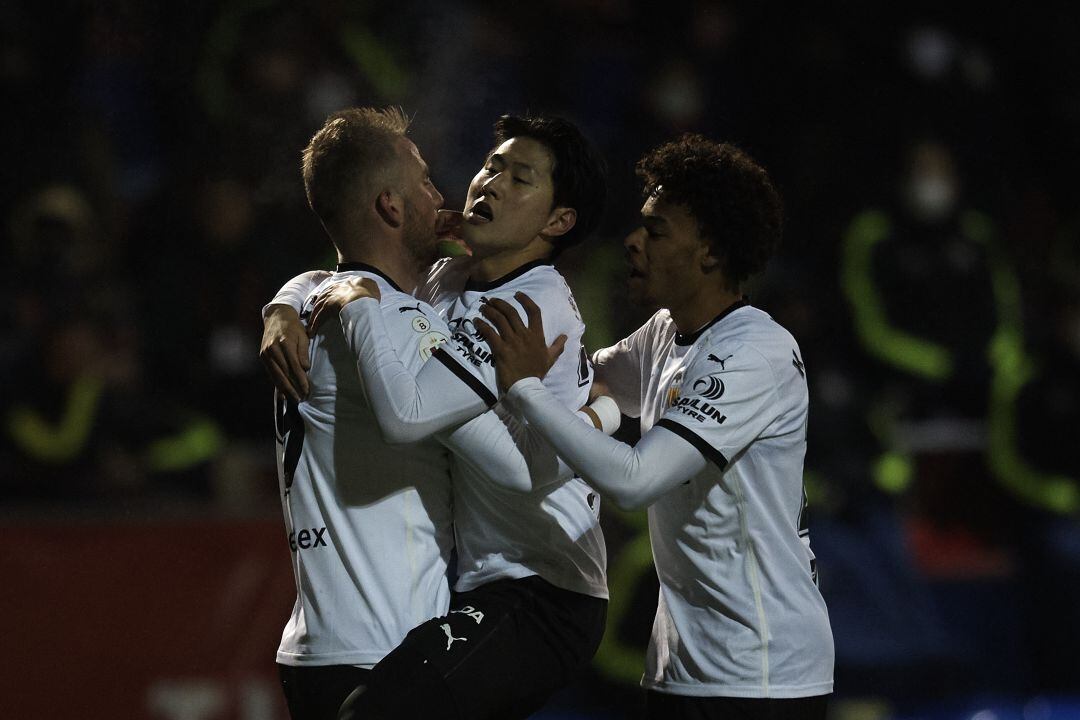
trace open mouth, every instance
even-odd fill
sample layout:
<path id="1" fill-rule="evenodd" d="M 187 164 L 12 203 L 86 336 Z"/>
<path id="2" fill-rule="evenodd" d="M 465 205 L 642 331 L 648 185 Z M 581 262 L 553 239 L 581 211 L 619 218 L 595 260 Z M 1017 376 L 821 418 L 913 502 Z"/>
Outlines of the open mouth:
<path id="1" fill-rule="evenodd" d="M 479 200 L 473 204 L 466 214 L 465 219 L 469 222 L 474 224 L 491 222 L 493 219 L 493 211 L 489 204 L 483 200 Z"/>

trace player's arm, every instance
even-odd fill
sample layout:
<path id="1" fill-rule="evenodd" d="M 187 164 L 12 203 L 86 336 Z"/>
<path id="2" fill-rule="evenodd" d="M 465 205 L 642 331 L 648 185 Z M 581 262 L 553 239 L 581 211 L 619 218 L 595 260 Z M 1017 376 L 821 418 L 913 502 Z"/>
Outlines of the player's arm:
<path id="1" fill-rule="evenodd" d="M 533 428 L 509 412 L 492 410 L 466 423 L 452 432 L 440 434 L 439 439 L 462 460 L 496 484 L 504 488 L 519 492 L 529 492 L 568 480 L 575 476 L 575 471 L 558 456 L 550 444 Z M 571 413 L 569 422 L 577 424 L 578 429 L 596 428 L 609 435 L 618 429 L 620 413 L 612 398 L 601 397 L 575 413 Z"/>
<path id="2" fill-rule="evenodd" d="M 718 444 L 732 456 L 756 434 L 760 420 L 739 421 L 739 429 L 729 433 L 717 432 L 727 418 L 705 410 L 690 417 L 674 407 L 632 447 L 590 430 L 582 431 L 568 422 L 567 412 L 539 381 L 550 365 L 538 307 L 526 297 L 518 298 L 528 314 L 529 325 L 525 327 L 515 310 L 494 299 L 483 312 L 493 325 L 478 325 L 496 356 L 500 388 L 509 387 L 507 403 L 536 429 L 580 475 L 624 509 L 642 508 L 701 472 L 709 461 L 725 470 L 728 461 Z M 772 383 L 766 363 L 753 361 L 731 375 L 739 387 L 747 388 L 732 406 L 732 414 L 745 419 L 766 414 L 755 412 L 770 399 Z M 703 369 L 690 368 L 686 379 L 694 389 Z M 718 388 L 703 382 L 702 392 L 716 394 Z"/>
<path id="3" fill-rule="evenodd" d="M 477 326 L 495 355 L 500 389 L 510 387 L 506 398 L 510 407 L 530 424 L 570 466 L 577 470 L 587 482 L 608 496 L 622 509 L 632 509 L 647 506 L 660 496 L 704 469 L 705 460 L 701 453 L 668 430 L 656 428 L 645 434 L 635 448 L 608 437 L 603 432 L 572 422 L 572 413 L 562 405 L 540 381 L 550 368 L 561 346 L 549 348 L 544 337 L 541 311 L 526 295 L 518 294 L 517 299 L 526 311 L 530 323 L 525 327 L 516 311 L 506 303 L 497 299 L 491 300 L 483 312 L 492 325 L 478 321 Z"/>
<path id="4" fill-rule="evenodd" d="M 591 396 L 607 395 L 612 397 L 622 412 L 630 417 L 640 417 L 642 362 L 642 344 L 649 331 L 648 322 L 632 334 L 612 346 L 598 350 L 592 354 L 591 360 L 595 375 L 591 392 Z"/>
<path id="5" fill-rule="evenodd" d="M 355 278 L 334 285 L 316 300 L 309 323 L 313 331 L 328 319 L 337 316 L 347 343 L 355 357 L 369 403 L 385 440 L 391 443 L 416 442 L 463 423 L 484 412 L 497 402 L 495 396 L 484 388 L 485 393 L 477 393 L 459 381 L 451 360 L 426 362 L 419 373 L 414 375 L 401 360 L 386 323 L 377 285 L 369 279 Z M 432 353 L 432 359 L 442 357 L 441 348 Z M 449 336 L 449 329 L 443 326 L 442 330 Z"/>
<path id="6" fill-rule="evenodd" d="M 331 274 L 325 271 L 310 271 L 297 276 L 286 283 L 262 310 L 264 332 L 260 344 L 259 357 L 276 387 L 295 402 L 300 402 L 307 394 L 309 390 L 307 371 L 310 367 L 307 332 L 299 316 L 305 298 Z"/>
<path id="7" fill-rule="evenodd" d="M 601 431 L 571 423 L 572 414 L 555 399 L 536 376 L 529 376 L 515 383 L 507 394 L 509 406 L 524 419 L 553 447 L 555 451 L 591 485 L 613 500 L 621 509 L 630 510 L 648 506 L 661 496 L 701 472 L 706 467 L 706 459 L 698 449 L 670 430 L 657 426 L 646 433 L 636 446 L 632 447 L 607 436 Z"/>

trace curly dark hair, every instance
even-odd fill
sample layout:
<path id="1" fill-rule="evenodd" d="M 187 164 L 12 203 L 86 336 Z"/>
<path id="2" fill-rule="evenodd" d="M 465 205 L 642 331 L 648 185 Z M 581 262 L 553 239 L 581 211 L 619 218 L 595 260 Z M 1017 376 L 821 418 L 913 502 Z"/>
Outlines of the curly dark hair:
<path id="1" fill-rule="evenodd" d="M 514 137 L 529 137 L 541 143 L 553 154 L 553 207 L 567 207 L 576 210 L 575 226 L 559 238 L 554 251 L 554 255 L 586 238 L 599 224 L 606 198 L 606 163 L 576 125 L 558 116 L 520 116 L 504 115 L 497 120 L 494 127 L 496 146 Z"/>
<path id="2" fill-rule="evenodd" d="M 697 134 L 686 134 L 676 140 L 660 145 L 643 156 L 636 165 L 636 174 L 643 179 L 645 193 L 686 208 L 697 222 L 700 233 L 709 242 L 713 255 L 721 261 L 724 274 L 731 287 L 736 288 L 749 277 L 762 271 L 778 245 L 782 233 L 783 215 L 781 198 L 764 168 L 745 152 L 730 144 L 716 142 Z"/>

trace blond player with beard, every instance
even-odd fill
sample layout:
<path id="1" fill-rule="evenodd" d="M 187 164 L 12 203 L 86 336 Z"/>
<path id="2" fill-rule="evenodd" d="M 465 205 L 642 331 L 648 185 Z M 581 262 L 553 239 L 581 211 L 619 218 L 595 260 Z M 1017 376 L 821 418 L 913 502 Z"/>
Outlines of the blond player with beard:
<path id="1" fill-rule="evenodd" d="M 455 453 L 453 470 L 455 525 L 459 565 L 450 612 L 418 627 L 374 671 L 365 688 L 346 703 L 342 718 L 418 717 L 505 718 L 528 716 L 594 654 L 603 632 L 606 607 L 605 550 L 598 520 L 598 496 L 582 480 L 559 473 L 551 452 L 530 454 L 530 473 L 524 482 L 509 482 L 492 468 L 503 451 L 490 443 L 475 442 L 471 451 Z M 357 359 L 360 373 L 383 431 L 393 441 L 414 441 L 454 427 L 462 413 L 480 414 L 495 404 L 497 387 L 489 351 L 472 327 L 486 301 L 498 297 L 511 301 L 516 291 L 530 292 L 547 310 L 551 339 L 564 335 L 567 351 L 545 381 L 568 410 L 586 403 L 593 375 L 580 342 L 584 327 L 566 282 L 550 264 L 553 255 L 595 228 L 604 194 L 603 166 L 575 126 L 559 119 L 503 117 L 496 126 L 496 145 L 471 183 L 461 231 L 474 256 L 437 264 L 418 294 L 437 308 L 451 337 L 418 374 L 409 369 L 387 338 L 386 315 L 378 309 L 381 289 L 360 280 L 338 286 L 316 303 L 314 325 L 340 311 L 341 327 Z M 274 300 L 292 306 L 299 290 L 310 286 L 313 278 L 300 276 Z M 499 432 L 521 437 L 519 425 L 498 407 L 480 417 L 501 418 Z M 275 336 L 296 337 L 275 317 L 270 317 L 265 337 L 272 348 Z M 290 367 L 279 361 L 277 371 L 286 376 Z"/>

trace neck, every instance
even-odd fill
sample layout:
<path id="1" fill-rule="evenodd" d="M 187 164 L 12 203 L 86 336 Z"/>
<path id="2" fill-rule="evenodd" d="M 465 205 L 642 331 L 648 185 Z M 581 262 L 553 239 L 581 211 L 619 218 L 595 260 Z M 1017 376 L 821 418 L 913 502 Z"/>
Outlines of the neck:
<path id="1" fill-rule="evenodd" d="M 741 291 L 737 288 L 733 290 L 716 288 L 695 295 L 693 299 L 683 303 L 676 307 L 668 307 L 669 311 L 678 331 L 684 334 L 692 334 L 729 307 L 743 298 Z"/>
<path id="2" fill-rule="evenodd" d="M 482 282 L 489 282 L 497 279 L 530 262 L 550 259 L 552 247 L 548 241 L 544 240 L 533 242 L 523 248 L 500 251 L 486 257 L 475 258 L 470 273 L 470 278 Z"/>
<path id="3" fill-rule="evenodd" d="M 355 242 L 338 250 L 338 263 L 360 262 L 377 268 L 406 292 L 412 293 L 418 284 L 422 269 L 412 257 L 404 251 L 400 239 L 386 238 L 377 238 L 370 242 Z"/>

